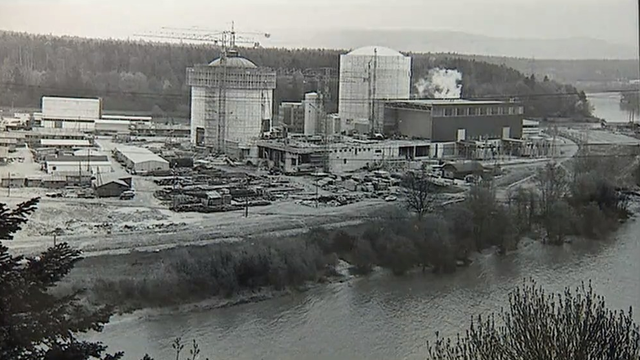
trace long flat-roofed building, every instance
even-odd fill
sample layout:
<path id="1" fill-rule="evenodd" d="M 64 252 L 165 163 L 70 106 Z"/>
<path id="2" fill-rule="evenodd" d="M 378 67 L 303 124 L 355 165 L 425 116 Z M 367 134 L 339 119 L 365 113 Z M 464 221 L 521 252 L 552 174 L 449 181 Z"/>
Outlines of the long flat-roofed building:
<path id="1" fill-rule="evenodd" d="M 524 111 L 523 106 L 516 102 L 492 101 L 480 101 L 457 99 L 450 100 L 414 100 L 392 101 L 386 102 L 384 107 L 385 111 L 384 128 L 386 135 L 396 135 L 416 139 L 427 139 L 433 142 L 445 142 L 487 139 L 521 139 L 522 133 Z"/>
<path id="2" fill-rule="evenodd" d="M 114 155 L 117 160 L 123 162 L 126 167 L 130 170 L 137 173 L 142 173 L 159 170 L 169 170 L 169 162 L 165 159 L 154 153 L 148 149 L 139 147 L 124 145 L 118 145 L 114 151 Z"/>

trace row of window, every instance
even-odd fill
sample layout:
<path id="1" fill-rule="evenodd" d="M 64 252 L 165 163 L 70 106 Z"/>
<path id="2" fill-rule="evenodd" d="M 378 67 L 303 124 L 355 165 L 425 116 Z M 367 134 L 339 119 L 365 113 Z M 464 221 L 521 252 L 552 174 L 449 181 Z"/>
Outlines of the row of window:
<path id="1" fill-rule="evenodd" d="M 372 148 L 347 148 L 349 149 L 345 149 L 333 150 L 334 153 L 353 152 L 357 155 L 359 151 L 367 151 L 371 152 L 372 150 Z M 381 149 L 377 149 L 376 148 L 375 153 L 382 153 L 382 151 Z"/>
<path id="2" fill-rule="evenodd" d="M 438 117 L 471 116 L 481 116 L 504 115 L 524 115 L 524 107 L 520 106 L 510 106 L 506 107 L 504 106 L 488 107 L 484 106 L 485 107 L 434 107 L 432 110 L 432 116 Z"/>

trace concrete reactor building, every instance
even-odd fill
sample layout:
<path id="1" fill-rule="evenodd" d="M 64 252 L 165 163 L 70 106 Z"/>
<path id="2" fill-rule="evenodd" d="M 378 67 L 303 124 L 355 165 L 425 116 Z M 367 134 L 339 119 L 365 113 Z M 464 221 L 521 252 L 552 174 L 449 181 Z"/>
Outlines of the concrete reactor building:
<path id="1" fill-rule="evenodd" d="M 273 97 L 273 91 L 276 86 L 276 71 L 259 68 L 251 61 L 238 55 L 235 50 L 228 50 L 219 58 L 207 65 L 197 65 L 187 69 L 187 83 L 191 88 L 191 141 L 194 145 L 208 148 L 241 159 L 258 155 L 251 153 L 256 139 L 271 126 Z"/>
<path id="2" fill-rule="evenodd" d="M 381 131 L 383 126 L 384 108 L 378 109 L 375 100 L 390 99 L 409 99 L 411 82 L 411 58 L 403 55 L 397 51 L 384 47 L 369 46 L 357 49 L 349 53 L 340 56 L 339 105 L 339 115 L 347 130 L 353 123 L 364 120 L 369 120 L 374 131 Z"/>

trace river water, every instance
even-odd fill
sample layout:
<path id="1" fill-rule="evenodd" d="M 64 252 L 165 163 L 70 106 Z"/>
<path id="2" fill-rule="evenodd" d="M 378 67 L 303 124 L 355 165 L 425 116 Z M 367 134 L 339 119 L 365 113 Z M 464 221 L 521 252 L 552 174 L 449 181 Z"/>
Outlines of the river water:
<path id="1" fill-rule="evenodd" d="M 589 102 L 594 106 L 594 116 L 605 119 L 607 122 L 614 123 L 624 123 L 629 121 L 631 112 L 622 110 L 621 111 L 619 103 L 622 96 L 618 93 L 593 93 L 588 95 Z M 637 123 L 640 119 L 635 119 Z"/>
<path id="2" fill-rule="evenodd" d="M 203 355 L 212 359 L 310 359 L 425 359 L 427 342 L 434 339 L 436 330 L 449 337 L 465 330 L 471 316 L 488 313 L 506 305 L 507 294 L 526 278 L 532 278 L 551 291 L 561 291 L 566 286 L 578 286 L 581 282 L 591 281 L 596 291 L 605 297 L 609 306 L 618 309 L 635 308 L 635 321 L 640 323 L 640 221 L 634 220 L 624 225 L 611 239 L 595 242 L 579 242 L 562 247 L 544 246 L 535 242 L 526 243 L 517 252 L 501 257 L 491 254 L 483 254 L 468 268 L 447 276 L 415 274 L 400 278 L 379 273 L 345 283 L 320 286 L 308 292 L 262 302 L 215 310 L 116 316 L 102 333 L 91 338 L 104 341 L 112 351 L 125 350 L 127 359 L 139 359 L 147 352 L 158 360 L 174 359 L 170 341 L 178 336 L 199 341 Z M 615 117 L 616 96 L 597 95 L 591 99 L 596 107 L 596 116 L 627 121 L 620 113 Z"/>

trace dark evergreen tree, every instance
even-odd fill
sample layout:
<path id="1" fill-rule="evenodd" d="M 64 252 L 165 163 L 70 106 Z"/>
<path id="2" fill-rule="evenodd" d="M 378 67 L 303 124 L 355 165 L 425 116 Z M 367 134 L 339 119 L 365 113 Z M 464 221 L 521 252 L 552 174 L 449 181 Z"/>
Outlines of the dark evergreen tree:
<path id="1" fill-rule="evenodd" d="M 95 359 L 114 360 L 122 358 L 122 353 L 106 354 L 106 346 L 98 342 L 81 341 L 77 339 L 77 335 L 91 330 L 100 332 L 111 316 L 110 309 L 106 307 L 90 310 L 79 303 L 79 291 L 62 296 L 51 295 L 51 289 L 65 277 L 80 259 L 80 252 L 63 243 L 54 246 L 35 257 L 11 256 L 7 247 L 0 244 L 0 359 L 25 360 L 78 360 Z M 39 199 L 36 198 L 23 203 L 12 209 L 5 204 L 0 204 L 0 240 L 8 241 L 13 239 L 14 234 L 28 221 L 28 216 L 36 210 Z"/>

